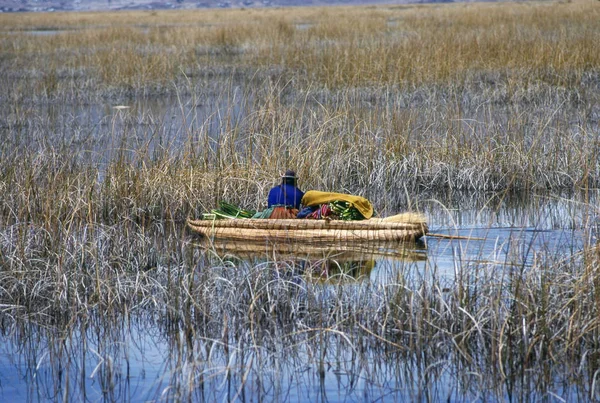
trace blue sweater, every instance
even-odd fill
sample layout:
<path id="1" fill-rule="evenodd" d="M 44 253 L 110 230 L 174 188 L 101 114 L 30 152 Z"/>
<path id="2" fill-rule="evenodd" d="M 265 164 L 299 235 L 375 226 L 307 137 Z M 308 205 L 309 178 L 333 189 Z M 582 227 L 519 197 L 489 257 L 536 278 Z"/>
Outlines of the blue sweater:
<path id="1" fill-rule="evenodd" d="M 304 194 L 301 190 L 294 186 L 289 184 L 283 184 L 272 188 L 269 193 L 268 198 L 268 207 L 271 207 L 275 205 L 284 205 L 299 209 L 302 198 Z"/>

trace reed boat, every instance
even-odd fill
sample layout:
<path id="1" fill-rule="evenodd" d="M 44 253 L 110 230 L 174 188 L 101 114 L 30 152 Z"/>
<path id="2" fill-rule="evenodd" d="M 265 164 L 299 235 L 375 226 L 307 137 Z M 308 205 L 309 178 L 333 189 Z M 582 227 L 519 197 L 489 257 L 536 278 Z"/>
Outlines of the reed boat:
<path id="1" fill-rule="evenodd" d="M 427 224 L 422 215 L 413 213 L 404 213 L 384 218 L 373 218 L 357 221 L 336 220 L 286 219 L 187 219 L 187 226 L 193 232 L 212 239 L 223 239 L 245 241 L 289 241 L 326 242 L 384 242 L 415 241 L 427 234 L 428 229 Z"/>

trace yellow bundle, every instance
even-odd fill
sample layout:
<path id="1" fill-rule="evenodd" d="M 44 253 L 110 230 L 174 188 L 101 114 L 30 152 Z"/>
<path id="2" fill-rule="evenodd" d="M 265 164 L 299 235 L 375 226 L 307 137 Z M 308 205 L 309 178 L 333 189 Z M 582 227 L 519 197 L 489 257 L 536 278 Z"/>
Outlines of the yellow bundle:
<path id="1" fill-rule="evenodd" d="M 335 201 L 344 201 L 349 203 L 359 211 L 363 215 L 366 220 L 372 217 L 374 212 L 372 204 L 365 197 L 339 193 L 310 190 L 305 193 L 301 201 L 302 205 L 307 206 L 321 205 Z"/>

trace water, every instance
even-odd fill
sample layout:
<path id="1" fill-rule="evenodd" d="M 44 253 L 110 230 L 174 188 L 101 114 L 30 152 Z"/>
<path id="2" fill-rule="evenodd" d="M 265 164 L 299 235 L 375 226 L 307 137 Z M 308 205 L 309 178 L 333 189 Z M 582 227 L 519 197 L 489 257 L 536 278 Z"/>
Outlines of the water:
<path id="1" fill-rule="evenodd" d="M 285 349 L 285 353 L 246 349 L 233 346 L 231 354 L 226 354 L 213 343 L 199 340 L 195 346 L 200 353 L 192 359 L 179 356 L 172 340 L 179 339 L 178 335 L 169 337 L 156 331 L 157 324 L 140 322 L 135 324 L 126 324 L 126 329 L 120 333 L 107 322 L 103 327 L 95 326 L 83 329 L 80 323 L 66 339 L 59 342 L 48 329 L 30 327 L 26 329 L 36 341 L 2 337 L 1 378 L 0 398 L 4 401 L 53 401 L 65 399 L 69 401 L 131 401 L 135 402 L 185 400 L 190 396 L 193 401 L 255 401 L 265 399 L 269 401 L 374 401 L 386 395 L 414 397 L 422 393 L 421 379 L 413 379 L 410 373 L 414 364 L 406 362 L 395 365 L 381 365 L 379 352 L 370 349 L 363 353 L 334 334 L 324 336 L 329 348 L 321 362 L 312 357 L 315 353 L 305 343 Z M 188 390 L 185 381 L 203 386 Z M 103 339 L 105 331 L 113 333 L 108 341 Z"/>
<path id="2" fill-rule="evenodd" d="M 496 196 L 482 197 L 471 200 L 460 197 L 435 208 L 436 201 L 425 207 L 425 211 L 433 211 L 429 218 L 431 234 L 455 235 L 466 239 L 446 239 L 433 236 L 427 237 L 428 248 L 435 252 L 429 254 L 430 262 L 442 272 L 452 275 L 457 262 L 462 263 L 475 262 L 509 266 L 530 266 L 537 257 L 544 256 L 554 257 L 571 255 L 582 249 L 585 244 L 596 242 L 596 233 L 588 230 L 597 227 L 597 210 L 593 207 L 598 196 L 596 191 L 587 203 L 577 202 L 577 197 L 537 196 L 499 200 Z"/>
<path id="3" fill-rule="evenodd" d="M 54 29 L 40 29 L 38 30 L 15 31 L 1 31 L 0 34 L 5 35 L 20 35 L 24 33 L 28 35 L 37 36 L 52 36 L 60 34 L 65 32 L 69 32 L 69 30 L 61 29 L 60 30 Z"/>
<path id="4" fill-rule="evenodd" d="M 74 159 L 93 166 L 101 166 L 120 158 L 125 157 L 135 161 L 137 156 L 144 157 L 158 157 L 162 155 L 184 151 L 184 144 L 215 146 L 215 141 L 223 133 L 221 128 L 236 126 L 244 111 L 244 103 L 237 101 L 240 89 L 233 88 L 233 99 L 225 100 L 213 97 L 206 104 L 190 98 L 180 101 L 171 97 L 136 100 L 125 100 L 84 105 L 74 105 L 67 103 L 36 105 L 35 109 L 24 109 L 17 115 L 6 105 L 0 117 L 0 129 L 6 129 L 6 141 L 11 141 L 13 148 L 26 147 L 32 150 L 43 150 L 51 143 L 56 150 L 70 151 Z"/>

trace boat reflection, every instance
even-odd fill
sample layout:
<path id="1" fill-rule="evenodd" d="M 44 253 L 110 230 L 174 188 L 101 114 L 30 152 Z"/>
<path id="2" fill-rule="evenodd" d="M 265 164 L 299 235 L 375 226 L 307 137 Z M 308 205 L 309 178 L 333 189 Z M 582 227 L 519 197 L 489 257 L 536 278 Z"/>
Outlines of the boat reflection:
<path id="1" fill-rule="evenodd" d="M 213 253 L 221 259 L 232 259 L 250 262 L 264 261 L 270 261 L 282 267 L 293 267 L 299 270 L 312 280 L 327 281 L 361 280 L 369 277 L 378 262 L 383 261 L 419 262 L 427 260 L 426 247 L 423 242 L 363 243 L 334 243 L 330 244 L 303 242 L 291 242 L 284 243 L 258 242 L 221 239 L 217 240 L 207 240 L 197 245 L 207 253 Z"/>

